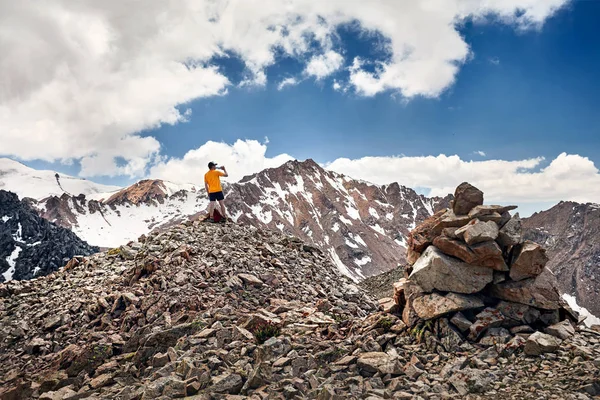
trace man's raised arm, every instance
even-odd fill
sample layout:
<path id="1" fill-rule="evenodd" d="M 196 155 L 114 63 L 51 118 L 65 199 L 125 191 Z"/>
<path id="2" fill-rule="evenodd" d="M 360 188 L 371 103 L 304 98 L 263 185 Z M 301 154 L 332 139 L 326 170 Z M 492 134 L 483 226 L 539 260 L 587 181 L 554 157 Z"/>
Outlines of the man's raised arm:
<path id="1" fill-rule="evenodd" d="M 222 166 L 222 172 L 223 170 L 222 176 L 224 177 L 228 177 L 228 174 L 226 170 L 225 166 Z"/>

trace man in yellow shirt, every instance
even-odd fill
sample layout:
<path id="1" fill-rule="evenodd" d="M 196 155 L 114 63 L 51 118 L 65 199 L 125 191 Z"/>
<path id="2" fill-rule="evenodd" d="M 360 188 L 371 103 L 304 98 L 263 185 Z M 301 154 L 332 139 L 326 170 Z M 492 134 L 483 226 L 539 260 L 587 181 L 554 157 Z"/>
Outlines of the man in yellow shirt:
<path id="1" fill-rule="evenodd" d="M 217 164 L 210 161 L 208 165 L 209 171 L 204 175 L 205 187 L 209 197 L 209 217 L 211 222 L 214 221 L 214 212 L 217 200 L 220 206 L 222 218 L 227 221 L 226 211 L 224 203 L 224 196 L 220 181 L 220 177 L 229 177 L 225 167 L 217 167 Z"/>

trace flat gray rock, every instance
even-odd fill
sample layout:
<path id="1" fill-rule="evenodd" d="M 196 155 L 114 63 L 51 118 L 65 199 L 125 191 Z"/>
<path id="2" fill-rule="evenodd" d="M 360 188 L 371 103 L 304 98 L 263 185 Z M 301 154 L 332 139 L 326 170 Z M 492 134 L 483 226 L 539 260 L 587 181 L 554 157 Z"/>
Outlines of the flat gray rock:
<path id="1" fill-rule="evenodd" d="M 430 292 L 434 290 L 467 294 L 475 293 L 480 291 L 489 283 L 493 280 L 493 270 L 488 268 L 473 266 L 451 257 L 444 254 L 434 246 L 429 246 L 413 266 L 413 270 L 409 279 L 415 282 L 426 292 Z"/>

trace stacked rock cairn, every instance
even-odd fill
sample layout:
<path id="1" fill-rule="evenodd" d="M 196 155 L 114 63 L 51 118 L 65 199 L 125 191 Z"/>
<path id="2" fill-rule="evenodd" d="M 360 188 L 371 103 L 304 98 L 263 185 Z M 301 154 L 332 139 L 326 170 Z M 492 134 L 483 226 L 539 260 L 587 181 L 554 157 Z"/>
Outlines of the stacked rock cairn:
<path id="1" fill-rule="evenodd" d="M 562 300 L 556 288 L 555 278 L 545 266 L 548 261 L 545 249 L 533 242 L 523 240 L 520 216 L 509 213 L 517 206 L 484 205 L 484 193 L 467 182 L 457 186 L 451 208 L 437 212 L 412 231 L 408 243 L 407 259 L 410 266 L 405 269 L 405 277 L 394 284 L 394 305 L 391 311 L 400 314 L 407 327 L 434 330 L 442 341 L 458 347 L 465 340 L 486 345 L 510 345 L 512 349 L 524 348 L 526 354 L 535 355 L 556 350 L 562 340 L 575 333 L 573 322 L 578 317 Z"/>

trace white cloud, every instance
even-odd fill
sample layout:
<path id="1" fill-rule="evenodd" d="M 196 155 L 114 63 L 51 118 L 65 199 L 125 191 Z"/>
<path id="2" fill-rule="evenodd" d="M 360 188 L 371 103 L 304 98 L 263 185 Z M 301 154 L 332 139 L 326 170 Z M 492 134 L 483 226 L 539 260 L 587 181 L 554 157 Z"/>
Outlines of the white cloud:
<path id="1" fill-rule="evenodd" d="M 130 0 L 94 0 L 41 2 L 33 0 L 2 1 L 0 9 L 0 153 L 28 160 L 37 159 L 69 162 L 81 160 L 83 175 L 141 174 L 160 154 L 161 144 L 151 136 L 151 130 L 165 124 L 176 124 L 192 117 L 178 108 L 197 98 L 226 94 L 231 82 L 211 61 L 215 56 L 236 56 L 246 65 L 247 78 L 240 85 L 266 85 L 266 68 L 276 63 L 278 53 L 306 62 L 306 73 L 319 79 L 334 72 L 343 62 L 341 55 L 332 50 L 338 26 L 353 22 L 366 32 L 378 32 L 385 38 L 389 59 L 379 64 L 375 74 L 357 64 L 351 69 L 349 81 L 339 85 L 353 88 L 359 94 L 372 95 L 389 90 L 409 98 L 418 95 L 435 97 L 451 85 L 461 64 L 467 60 L 470 48 L 455 26 L 468 18 L 484 23 L 487 15 L 522 29 L 539 26 L 568 0 L 427 0 L 415 1 L 377 0 L 366 2 L 362 0 L 233 0 L 229 1 L 187 0 L 172 2 L 145 0 L 143 4 Z"/>
<path id="2" fill-rule="evenodd" d="M 476 154 L 482 157 L 485 157 L 486 155 L 487 154 L 483 151 L 479 150 L 478 151 L 474 151 L 474 154 Z"/>
<path id="3" fill-rule="evenodd" d="M 500 63 L 500 59 L 497 57 L 491 57 L 493 58 L 489 58 L 488 60 L 491 64 L 495 65 L 499 65 Z"/>
<path id="4" fill-rule="evenodd" d="M 336 71 L 340 69 L 343 64 L 343 56 L 338 53 L 331 50 L 321 55 L 315 56 L 310 60 L 305 69 L 305 73 L 310 76 L 314 76 L 318 79 L 322 79 L 330 75 Z"/>
<path id="5" fill-rule="evenodd" d="M 207 169 L 207 165 L 211 160 L 226 167 L 229 175 L 228 181 L 233 182 L 264 169 L 277 167 L 294 158 L 286 154 L 280 154 L 271 158 L 266 156 L 267 145 L 254 140 L 238 140 L 232 144 L 220 142 L 209 141 L 198 148 L 189 151 L 181 158 L 171 158 L 160 162 L 150 169 L 149 177 L 156 179 L 163 179 L 178 183 L 195 182 L 202 183 L 204 174 Z"/>
<path id="6" fill-rule="evenodd" d="M 294 86 L 298 84 L 299 83 L 297 79 L 295 78 L 291 77 L 283 80 L 279 83 L 278 88 L 280 91 L 286 87 L 287 86 Z"/>
<path id="7" fill-rule="evenodd" d="M 600 172 L 591 160 L 585 157 L 561 153 L 544 168 L 540 168 L 545 160 L 541 157 L 514 161 L 496 160 L 474 161 L 464 161 L 455 155 L 449 156 L 443 155 L 419 157 L 367 157 L 353 160 L 341 158 L 325 165 L 329 169 L 356 178 L 382 184 L 396 182 L 409 187 L 418 187 L 431 189 L 430 196 L 443 196 L 454 191 L 455 187 L 463 181 L 468 181 L 484 191 L 486 203 L 546 204 L 566 200 L 581 202 L 597 202 L 600 197 Z"/>

